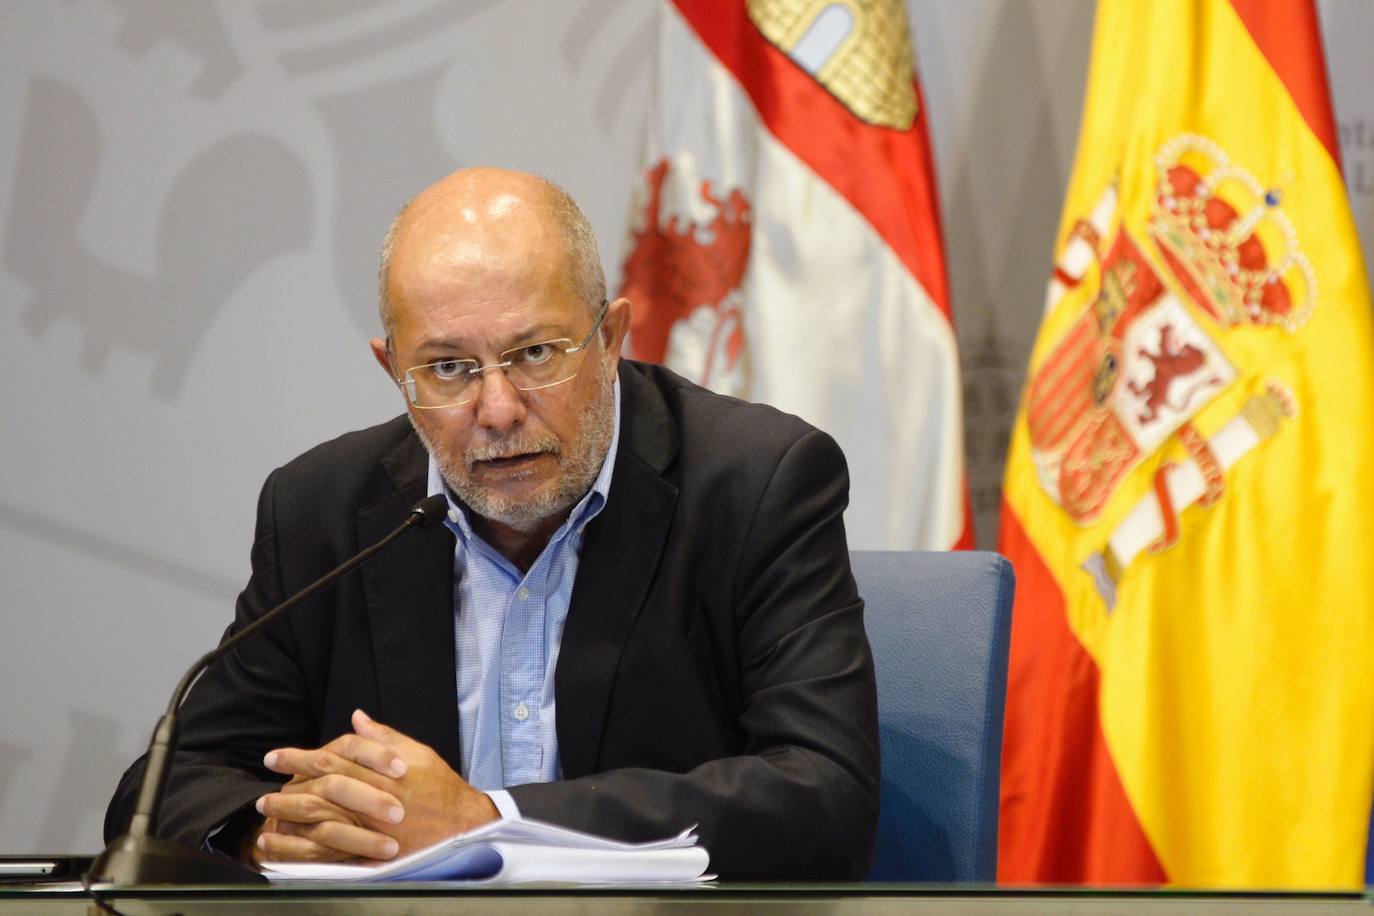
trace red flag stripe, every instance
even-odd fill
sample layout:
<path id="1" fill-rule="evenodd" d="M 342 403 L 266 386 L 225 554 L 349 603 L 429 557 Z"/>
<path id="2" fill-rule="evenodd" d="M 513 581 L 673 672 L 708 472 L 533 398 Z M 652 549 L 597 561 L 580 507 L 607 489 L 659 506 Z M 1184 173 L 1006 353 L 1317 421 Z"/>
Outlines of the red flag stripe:
<path id="1" fill-rule="evenodd" d="M 965 474 L 963 481 L 963 528 L 957 540 L 949 549 L 958 550 L 972 550 L 976 548 L 970 490 L 967 479 Z"/>
<path id="2" fill-rule="evenodd" d="M 1309 127 L 1327 149 L 1338 169 L 1341 165 L 1337 128 L 1331 104 L 1327 73 L 1317 11 L 1311 2 L 1260 0 L 1231 0 L 1232 5 L 1247 30 L 1286 88 Z"/>
<path id="3" fill-rule="evenodd" d="M 1003 503 L 999 550 L 1012 560 L 1018 578 L 1013 613 L 1002 779 L 998 877 L 1002 883 L 1084 883 L 1104 885 L 1149 885 L 1166 883 L 1166 875 L 1133 810 L 1115 768 L 1101 728 L 1099 712 L 1100 670 L 1067 626 L 1063 592 L 1008 504 Z"/>
<path id="4" fill-rule="evenodd" d="M 865 124 L 751 25 L 739 29 L 736 18 L 745 16 L 742 3 L 732 4 L 730 13 L 719 0 L 672 0 L 682 16 L 749 95 L 767 129 L 859 211 L 909 269 L 926 292 L 951 322 L 932 157 L 925 129 L 924 102 L 917 84 L 918 119 L 909 130 L 901 131 Z M 911 176 L 894 187 L 892 183 L 871 181 L 873 175 Z"/>

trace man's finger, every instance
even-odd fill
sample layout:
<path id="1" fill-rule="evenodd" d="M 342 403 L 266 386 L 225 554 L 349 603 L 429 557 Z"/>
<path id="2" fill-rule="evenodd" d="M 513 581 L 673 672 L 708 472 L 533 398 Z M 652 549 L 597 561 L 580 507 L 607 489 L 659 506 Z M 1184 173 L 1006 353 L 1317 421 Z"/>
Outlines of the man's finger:
<path id="1" fill-rule="evenodd" d="M 352 713 L 351 721 L 357 734 L 366 739 L 382 743 L 393 743 L 398 739 L 407 738 L 404 734 L 371 718 L 366 712 L 359 708 Z"/>
<path id="2" fill-rule="evenodd" d="M 264 765 L 274 772 L 313 779 L 335 774 L 346 776 L 384 790 L 393 778 L 361 765 L 326 748 L 311 749 L 291 748 L 280 748 L 268 752 L 263 759 Z"/>
<path id="3" fill-rule="evenodd" d="M 382 775 L 398 778 L 404 775 L 407 769 L 407 764 L 395 750 L 379 742 L 354 733 L 350 733 L 339 736 L 323 748 L 341 757 L 359 764 Z"/>
<path id="4" fill-rule="evenodd" d="M 312 792 L 296 789 L 290 792 L 270 793 L 259 798 L 255 804 L 257 811 L 265 816 L 281 822 L 278 832 L 293 832 L 285 829 L 288 824 L 295 823 L 305 825 L 318 823 L 328 820 L 356 822 L 360 813 L 346 810 L 332 802 Z M 388 806 L 384 815 L 378 819 L 390 822 L 392 806 Z"/>
<path id="5" fill-rule="evenodd" d="M 297 826 L 295 838 L 306 840 L 349 857 L 360 857 L 376 860 L 385 860 L 393 858 L 399 850 L 399 843 L 392 837 L 352 824 L 332 820 L 310 825 Z"/>
<path id="6" fill-rule="evenodd" d="M 259 836 L 256 842 L 255 860 L 261 861 L 290 862 L 296 861 L 309 862 L 335 862 L 351 858 L 348 854 L 321 845 L 309 839 L 264 830 Z"/>
<path id="7" fill-rule="evenodd" d="M 284 786 L 281 791 L 262 797 L 266 799 L 273 798 L 274 809 L 279 803 L 275 799 L 307 799 L 307 801 L 291 803 L 301 807 L 291 807 L 291 811 L 309 812 L 314 804 L 309 799 L 322 800 L 346 811 L 386 823 L 399 823 L 405 816 L 404 807 L 395 795 L 358 780 L 338 774 L 332 774 L 305 782 Z M 279 818 L 311 823 L 329 818 L 310 819 L 273 814 Z"/>

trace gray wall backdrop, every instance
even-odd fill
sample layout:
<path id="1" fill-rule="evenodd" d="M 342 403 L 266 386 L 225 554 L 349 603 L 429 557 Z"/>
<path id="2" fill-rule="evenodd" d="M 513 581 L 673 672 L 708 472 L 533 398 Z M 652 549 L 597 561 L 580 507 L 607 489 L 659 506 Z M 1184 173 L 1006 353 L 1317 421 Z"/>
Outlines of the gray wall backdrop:
<path id="1" fill-rule="evenodd" d="M 0 852 L 97 850 L 104 805 L 120 770 L 139 752 L 178 675 L 219 636 L 247 574 L 256 490 L 271 469 L 320 440 L 394 415 L 400 403 L 365 348 L 374 327 L 374 250 L 395 207 L 429 181 L 461 164 L 498 163 L 538 171 L 564 184 L 588 209 L 614 284 L 651 81 L 656 4 L 643 0 L 51 0 L 6 0 L 0 8 L 0 583 Z M 981 545 L 994 545 L 1002 454 L 1038 315 L 1077 129 L 1091 33 L 1092 0 L 909 0 L 939 170 L 953 298 L 965 369 L 968 455 Z M 1321 2 L 1349 182 L 1366 241 L 1374 236 L 1374 5 L 1365 0 Z"/>

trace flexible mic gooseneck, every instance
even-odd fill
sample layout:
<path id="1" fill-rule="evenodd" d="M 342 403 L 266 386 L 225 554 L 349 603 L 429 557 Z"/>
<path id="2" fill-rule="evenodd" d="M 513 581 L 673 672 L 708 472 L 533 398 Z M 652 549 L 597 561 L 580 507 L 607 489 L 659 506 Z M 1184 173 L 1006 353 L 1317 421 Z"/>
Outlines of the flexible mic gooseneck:
<path id="1" fill-rule="evenodd" d="M 360 552 L 274 608 L 200 658 L 181 679 L 152 735 L 134 810 L 126 833 L 112 841 L 94 862 L 85 878 L 87 884 L 97 883 L 119 885 L 182 883 L 263 883 L 266 879 L 243 863 L 156 837 L 158 817 L 177 741 L 177 712 L 190 689 L 205 671 L 248 639 L 255 636 L 277 617 L 361 565 L 412 528 L 430 528 L 443 521 L 448 508 L 444 495 L 433 495 L 415 503 L 404 522 L 378 542 Z"/>

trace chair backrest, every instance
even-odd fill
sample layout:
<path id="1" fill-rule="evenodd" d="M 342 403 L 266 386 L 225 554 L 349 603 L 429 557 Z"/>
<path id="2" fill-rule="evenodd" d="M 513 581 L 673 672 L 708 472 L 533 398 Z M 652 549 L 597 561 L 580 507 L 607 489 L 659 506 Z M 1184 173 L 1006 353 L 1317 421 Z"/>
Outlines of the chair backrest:
<path id="1" fill-rule="evenodd" d="M 865 623 L 875 657 L 882 759 L 882 792 L 875 862 L 869 876 L 870 881 L 993 882 L 996 876 L 1000 762 L 1014 576 L 1009 562 L 998 554 L 985 552 L 856 552 L 851 553 L 853 571 L 865 604 Z"/>

